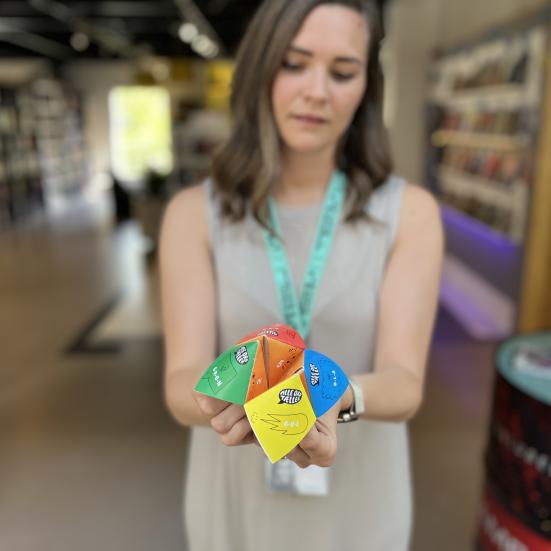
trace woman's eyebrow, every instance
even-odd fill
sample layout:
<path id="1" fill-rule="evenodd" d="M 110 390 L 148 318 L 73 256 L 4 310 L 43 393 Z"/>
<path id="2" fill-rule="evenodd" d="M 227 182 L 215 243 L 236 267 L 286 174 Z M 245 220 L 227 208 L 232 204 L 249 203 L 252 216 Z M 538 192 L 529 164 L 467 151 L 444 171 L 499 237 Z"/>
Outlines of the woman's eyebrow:
<path id="1" fill-rule="evenodd" d="M 355 57 L 349 56 L 339 56 L 335 58 L 336 63 L 337 62 L 353 63 L 358 65 L 363 66 L 363 62 L 359 59 Z M 288 50 L 291 52 L 311 57 L 314 55 L 312 51 L 296 46 L 290 45 Z"/>
<path id="2" fill-rule="evenodd" d="M 298 46 L 290 45 L 289 47 L 289 51 L 311 57 L 313 57 L 313 52 L 310 51 L 299 47 Z"/>
<path id="3" fill-rule="evenodd" d="M 342 56 L 338 56 L 340 57 L 335 58 L 335 61 L 340 62 L 353 63 L 358 65 L 363 66 L 363 62 L 359 59 L 355 57 Z"/>

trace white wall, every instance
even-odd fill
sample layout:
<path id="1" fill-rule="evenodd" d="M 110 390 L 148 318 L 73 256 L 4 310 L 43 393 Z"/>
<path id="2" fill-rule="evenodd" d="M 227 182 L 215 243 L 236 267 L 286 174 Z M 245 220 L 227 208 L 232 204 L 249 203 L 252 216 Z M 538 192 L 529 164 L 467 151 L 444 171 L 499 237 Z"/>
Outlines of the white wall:
<path id="1" fill-rule="evenodd" d="M 425 142 L 423 133 L 424 123 L 424 114 L 423 110 L 427 73 L 431 52 L 436 42 L 441 0 L 395 0 L 390 5 L 387 15 L 387 35 L 384 46 L 384 69 L 386 77 L 386 99 L 388 103 L 386 117 L 397 173 L 411 181 L 421 183 Z"/>
<path id="2" fill-rule="evenodd" d="M 67 66 L 64 72 L 65 78 L 72 83 L 74 87 L 83 94 L 83 113 L 85 125 L 85 137 L 88 153 L 89 173 L 92 178 L 103 172 L 108 172 L 111 166 L 110 155 L 108 95 L 111 89 L 120 85 L 131 84 L 135 70 L 131 63 L 124 61 L 85 61 L 73 63 Z"/>

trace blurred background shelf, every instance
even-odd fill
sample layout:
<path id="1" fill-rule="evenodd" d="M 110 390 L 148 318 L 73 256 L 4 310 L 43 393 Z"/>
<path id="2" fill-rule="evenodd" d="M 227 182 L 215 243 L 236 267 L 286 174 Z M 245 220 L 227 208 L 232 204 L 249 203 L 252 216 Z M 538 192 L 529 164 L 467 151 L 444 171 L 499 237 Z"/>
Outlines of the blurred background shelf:
<path id="1" fill-rule="evenodd" d="M 543 215 L 551 217 L 551 200 L 544 204 L 537 197 L 549 187 L 548 173 L 543 177 L 548 158 L 545 137 L 551 124 L 545 109 L 549 105 L 547 80 L 548 26 L 536 21 L 532 26 L 519 30 L 516 25 L 505 26 L 479 41 L 436 55 L 430 71 L 431 86 L 427 98 L 427 154 L 426 179 L 442 204 L 441 211 L 447 239 L 447 249 L 441 298 L 470 334 L 493 338 L 504 338 L 516 332 L 541 326 L 543 320 L 540 306 L 534 298 L 528 298 L 526 290 L 535 273 L 543 273 L 535 258 L 548 258 L 547 246 L 541 240 L 539 247 L 534 247 L 533 236 Z M 545 291 L 540 286 L 539 295 L 545 297 Z"/>
<path id="2" fill-rule="evenodd" d="M 443 147 L 450 146 L 465 147 L 479 149 L 488 149 L 508 151 L 513 151 L 529 147 L 531 143 L 529 135 L 512 136 L 493 134 L 487 134 L 474 132 L 439 130 L 432 134 L 432 142 L 435 147 Z"/>

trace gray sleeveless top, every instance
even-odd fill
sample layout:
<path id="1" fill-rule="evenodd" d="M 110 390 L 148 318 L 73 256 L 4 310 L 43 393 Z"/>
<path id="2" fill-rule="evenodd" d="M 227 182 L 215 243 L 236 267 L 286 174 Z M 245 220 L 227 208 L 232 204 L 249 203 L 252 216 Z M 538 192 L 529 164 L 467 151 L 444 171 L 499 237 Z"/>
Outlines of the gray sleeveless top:
<path id="1" fill-rule="evenodd" d="M 255 445 L 227 449 L 209 428 L 193 428 L 184 496 L 184 520 L 190 551 L 279 551 L 283 548 L 304 551 L 403 551 L 408 548 L 411 524 L 411 499 L 407 432 L 405 423 L 361 421 L 338 426 L 338 456 L 331 472 L 331 492 L 329 497 L 309 497 L 272 494 L 265 486 L 263 454 Z M 314 305 L 309 346 L 331 357 L 350 375 L 372 371 L 380 288 L 397 230 L 404 180 L 392 177 L 370 197 L 367 210 L 378 223 L 339 224 Z M 212 197 L 211 183 L 203 184 L 208 197 L 209 231 L 216 276 L 218 349 L 221 353 L 245 335 L 262 326 L 282 321 L 280 309 L 261 230 L 250 216 L 238 225 L 219 220 L 216 200 Z M 321 204 L 304 207 L 277 206 L 281 229 L 298 293 L 317 225 Z"/>

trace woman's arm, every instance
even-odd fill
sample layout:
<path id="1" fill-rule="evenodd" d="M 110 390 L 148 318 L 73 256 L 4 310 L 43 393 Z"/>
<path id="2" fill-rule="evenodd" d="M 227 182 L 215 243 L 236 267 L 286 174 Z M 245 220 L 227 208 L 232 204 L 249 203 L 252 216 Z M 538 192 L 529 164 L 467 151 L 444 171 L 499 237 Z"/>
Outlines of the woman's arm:
<path id="1" fill-rule="evenodd" d="M 399 226 L 394 247 L 388 262 L 381 288 L 373 372 L 355 377 L 363 389 L 365 409 L 363 418 L 387 421 L 403 421 L 413 417 L 422 401 L 425 368 L 438 300 L 439 284 L 443 252 L 443 235 L 438 205 L 432 196 L 420 187 L 408 185 L 403 192 Z M 352 401 L 350 386 L 339 402 L 315 423 L 314 427 L 288 457 L 303 468 L 311 465 L 328 466 L 332 464 L 337 452 L 337 439 L 336 422 L 338 411 L 349 409 Z"/>
<path id="2" fill-rule="evenodd" d="M 215 298 L 214 278 L 208 236 L 206 194 L 202 187 L 196 186 L 180 192 L 170 202 L 165 213 L 161 231 L 160 245 L 161 296 L 165 342 L 165 375 L 164 379 L 165 401 L 174 418 L 183 425 L 208 424 L 209 419 L 194 400 L 192 390 L 202 373 L 214 359 L 215 347 Z"/>
<path id="3" fill-rule="evenodd" d="M 364 418 L 393 421 L 401 421 L 409 419 L 416 413 L 422 401 L 426 363 L 437 308 L 444 241 L 440 214 L 437 202 L 427 191 L 418 186 L 408 185 L 403 191 L 400 220 L 394 247 L 389 260 L 381 288 L 373 372 L 355 377 L 363 389 L 365 406 Z M 350 393 L 346 393 L 346 399 L 349 405 Z"/>
<path id="4" fill-rule="evenodd" d="M 214 361 L 216 324 L 215 317 L 215 279 L 208 234 L 206 195 L 203 188 L 197 186 L 179 193 L 169 204 L 164 217 L 160 241 L 161 293 L 165 340 L 165 371 L 164 384 L 166 404 L 174 418 L 184 426 L 210 425 L 225 445 L 232 446 L 254 443 L 255 439 L 243 407 L 197 393 L 193 389 L 206 368 Z"/>

